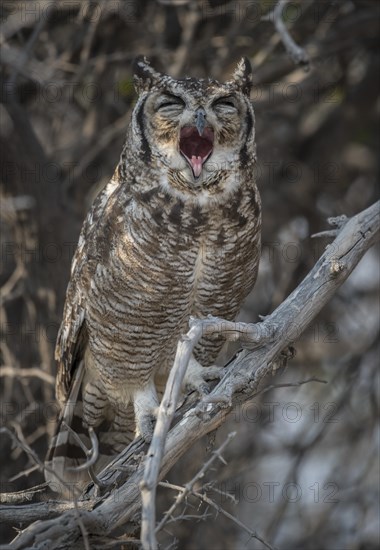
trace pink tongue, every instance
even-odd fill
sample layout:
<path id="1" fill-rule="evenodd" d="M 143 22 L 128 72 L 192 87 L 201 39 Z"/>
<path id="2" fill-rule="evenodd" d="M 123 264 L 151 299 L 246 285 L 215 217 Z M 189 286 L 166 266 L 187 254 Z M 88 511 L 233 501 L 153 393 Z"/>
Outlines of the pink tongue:
<path id="1" fill-rule="evenodd" d="M 200 173 L 201 175 L 202 167 L 202 157 L 193 155 L 191 158 L 191 162 L 193 170 L 195 177 L 199 177 Z"/>

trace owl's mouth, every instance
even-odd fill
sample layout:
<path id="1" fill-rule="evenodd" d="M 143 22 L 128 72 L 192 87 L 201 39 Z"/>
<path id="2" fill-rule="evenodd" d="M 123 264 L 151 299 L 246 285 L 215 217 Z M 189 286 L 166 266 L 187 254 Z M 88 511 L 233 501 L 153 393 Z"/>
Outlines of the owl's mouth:
<path id="1" fill-rule="evenodd" d="M 192 170 L 194 178 L 198 178 L 201 174 L 203 165 L 208 159 L 213 151 L 214 133 L 212 129 L 208 127 L 204 128 L 201 136 L 198 130 L 196 127 L 183 127 L 180 133 L 179 148 L 180 152 L 188 162 Z"/>

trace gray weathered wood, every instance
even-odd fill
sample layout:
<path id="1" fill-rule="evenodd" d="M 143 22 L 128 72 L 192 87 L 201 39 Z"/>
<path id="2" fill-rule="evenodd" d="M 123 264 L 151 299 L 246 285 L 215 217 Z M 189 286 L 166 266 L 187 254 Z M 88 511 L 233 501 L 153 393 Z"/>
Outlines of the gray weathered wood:
<path id="1" fill-rule="evenodd" d="M 156 482 L 162 479 L 182 455 L 204 435 L 214 430 L 224 422 L 228 414 L 235 405 L 254 396 L 263 380 L 273 369 L 273 362 L 280 352 L 290 344 L 296 341 L 312 320 L 337 291 L 369 248 L 379 239 L 380 227 L 380 201 L 346 222 L 336 238 L 303 281 L 279 307 L 261 323 L 254 325 L 234 324 L 233 339 L 239 334 L 245 348 L 229 366 L 224 377 L 207 397 L 189 407 L 180 420 L 158 443 L 162 448 L 151 447 L 149 453 L 155 453 L 149 460 L 155 462 Z M 51 548 L 71 548 L 81 539 L 82 533 L 78 518 L 80 513 L 81 523 L 92 537 L 110 534 L 117 526 L 127 527 L 141 507 L 140 483 L 143 479 L 145 465 L 140 455 L 144 447 L 141 441 L 136 441 L 113 461 L 112 467 L 100 474 L 100 480 L 117 486 L 90 511 L 66 511 L 57 518 L 33 523 L 16 537 L 11 545 L 14 549 L 35 548 L 47 548 L 46 541 L 51 541 Z M 229 332 L 232 326 L 221 320 L 208 319 L 195 326 L 208 330 L 219 322 L 219 330 Z M 22 522 L 25 517 L 22 508 L 14 507 L 14 521 Z M 188 334 L 189 341 L 195 343 L 194 326 Z M 94 491 L 91 487 L 84 494 L 83 499 L 91 497 Z M 127 478 L 126 467 L 130 467 Z M 10 514 L 8 505 L 5 513 Z M 49 516 L 41 514 L 41 519 Z"/>

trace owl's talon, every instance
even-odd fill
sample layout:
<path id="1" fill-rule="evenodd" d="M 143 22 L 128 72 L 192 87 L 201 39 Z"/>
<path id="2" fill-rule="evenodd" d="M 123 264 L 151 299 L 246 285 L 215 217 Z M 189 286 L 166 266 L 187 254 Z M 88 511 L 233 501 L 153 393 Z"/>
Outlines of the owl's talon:
<path id="1" fill-rule="evenodd" d="M 197 391 L 200 395 L 204 396 L 209 394 L 210 392 L 210 390 L 207 384 L 201 383 L 199 385 L 195 384 L 188 384 L 186 385 L 186 389 L 189 391 Z"/>
<path id="2" fill-rule="evenodd" d="M 156 418 L 151 413 L 139 419 L 138 426 L 136 430 L 136 435 L 141 437 L 146 443 L 150 443 L 152 439 L 155 425 Z"/>
<path id="3" fill-rule="evenodd" d="M 193 358 L 191 358 L 184 380 L 183 386 L 186 392 L 195 391 L 202 396 L 210 394 L 210 388 L 207 382 L 213 380 L 218 380 L 223 376 L 225 371 L 223 367 L 212 366 L 210 367 L 204 367 Z"/>
<path id="4" fill-rule="evenodd" d="M 133 396 L 133 400 L 136 422 L 136 436 L 141 436 L 148 444 L 152 439 L 156 419 L 156 415 L 159 403 L 155 387 L 153 381 L 135 391 Z"/>

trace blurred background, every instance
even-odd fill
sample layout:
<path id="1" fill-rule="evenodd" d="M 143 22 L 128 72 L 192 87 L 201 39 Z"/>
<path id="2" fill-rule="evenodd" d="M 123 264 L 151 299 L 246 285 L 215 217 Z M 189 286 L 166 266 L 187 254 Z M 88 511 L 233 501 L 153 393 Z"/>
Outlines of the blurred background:
<path id="1" fill-rule="evenodd" d="M 327 217 L 345 214 L 350 217 L 374 202 L 378 196 L 379 148 L 379 4 L 376 0 L 304 1 L 284 2 L 283 21 L 294 39 L 309 54 L 310 66 L 297 66 L 287 54 L 270 14 L 276 3 L 271 1 L 181 0 L 81 1 L 69 0 L 12 1 L 1 1 L 0 41 L 1 245 L 1 339 L 0 370 L 2 423 L 13 429 L 43 459 L 54 425 L 54 344 L 61 317 L 70 264 L 84 216 L 97 193 L 108 182 L 118 161 L 135 96 L 130 63 L 137 54 L 145 54 L 157 68 L 174 76 L 228 78 L 240 56 L 247 55 L 254 69 L 253 105 L 255 109 L 258 156 L 257 177 L 263 204 L 263 249 L 258 284 L 241 312 L 241 319 L 252 322 L 274 310 L 310 270 L 327 245 L 326 239 L 311 239 L 311 234 L 327 229 Z M 334 298 L 295 344 L 297 353 L 285 372 L 269 381 L 274 387 L 233 413 L 215 437 L 218 446 L 232 430 L 238 433 L 223 453 L 228 465 L 215 464 L 197 488 L 272 544 L 282 549 L 371 549 L 379 546 L 379 373 L 379 248 L 370 250 Z M 191 497 L 177 512 L 181 518 L 167 524 L 160 536 L 163 548 L 260 549 L 265 547 L 235 523 Z M 17 491 L 43 482 L 43 476 L 29 456 L 3 435 L 0 445 L 1 491 Z M 168 475 L 169 482 L 181 485 L 189 481 L 208 457 L 210 441 L 202 440 Z M 169 507 L 177 493 L 163 487 L 158 492 L 161 513 Z M 2 526 L 0 542 L 10 540 L 16 531 Z M 326 381 L 294 385 L 313 377 Z"/>

